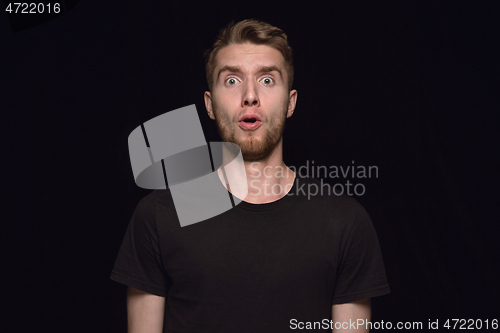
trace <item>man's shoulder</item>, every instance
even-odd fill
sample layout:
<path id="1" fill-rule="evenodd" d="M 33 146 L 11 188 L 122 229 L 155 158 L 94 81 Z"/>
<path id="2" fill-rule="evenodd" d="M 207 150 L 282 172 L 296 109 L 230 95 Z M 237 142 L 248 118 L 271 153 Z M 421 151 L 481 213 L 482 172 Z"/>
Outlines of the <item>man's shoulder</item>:
<path id="1" fill-rule="evenodd" d="M 309 200 L 331 204 L 340 205 L 351 205 L 355 206 L 359 204 L 357 200 L 351 196 L 348 195 L 344 192 L 340 193 L 330 184 L 322 179 L 320 180 L 316 178 L 299 176 L 296 179 L 295 187 L 296 187 L 295 191 L 302 197 L 305 197 Z"/>
<path id="2" fill-rule="evenodd" d="M 174 230 L 179 224 L 177 215 L 170 190 L 160 189 L 156 189 L 141 198 L 137 204 L 134 213 L 134 218 L 140 223 L 158 228 L 167 228 L 170 230 Z"/>
<path id="3" fill-rule="evenodd" d="M 140 199 L 137 205 L 138 208 L 151 210 L 159 206 L 166 207 L 173 207 L 173 202 L 172 195 L 169 189 L 155 189 Z"/>
<path id="4" fill-rule="evenodd" d="M 295 191 L 292 195 L 296 194 L 300 197 L 300 201 L 304 204 L 319 210 L 326 214 L 331 214 L 336 216 L 340 215 L 347 219 L 354 219 L 356 215 L 366 213 L 365 209 L 355 198 L 344 193 L 336 193 L 330 184 L 322 180 L 310 177 L 303 177 L 301 176 L 296 178 Z"/>

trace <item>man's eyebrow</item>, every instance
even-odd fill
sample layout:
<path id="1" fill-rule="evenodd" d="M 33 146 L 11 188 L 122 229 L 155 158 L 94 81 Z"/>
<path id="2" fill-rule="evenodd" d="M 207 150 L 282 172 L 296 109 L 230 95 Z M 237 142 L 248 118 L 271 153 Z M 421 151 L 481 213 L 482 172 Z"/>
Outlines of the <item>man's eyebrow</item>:
<path id="1" fill-rule="evenodd" d="M 264 72 L 270 72 L 274 71 L 278 72 L 282 80 L 283 80 L 283 77 L 281 71 L 279 67 L 275 65 L 270 65 L 272 66 L 261 66 L 258 70 L 259 73 Z"/>
<path id="2" fill-rule="evenodd" d="M 222 72 L 227 71 L 233 72 L 240 73 L 242 72 L 240 67 L 238 66 L 233 66 L 225 65 L 218 71 L 217 78 L 216 82 L 217 81 L 219 80 L 219 77 Z"/>
<path id="3" fill-rule="evenodd" d="M 279 74 L 282 80 L 283 78 L 282 73 L 279 67 L 275 65 L 270 65 L 272 66 L 260 66 L 257 71 L 258 73 L 269 72 L 275 71 L 279 73 Z M 218 81 L 220 74 L 225 71 L 239 73 L 243 72 L 239 66 L 234 66 L 224 65 L 218 72 L 217 77 L 217 81 Z"/>

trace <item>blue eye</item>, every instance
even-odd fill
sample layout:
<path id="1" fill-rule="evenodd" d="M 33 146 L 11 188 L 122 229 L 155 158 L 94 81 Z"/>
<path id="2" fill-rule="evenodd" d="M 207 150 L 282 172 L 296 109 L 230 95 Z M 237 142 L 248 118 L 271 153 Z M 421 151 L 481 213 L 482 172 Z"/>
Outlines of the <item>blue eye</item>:
<path id="1" fill-rule="evenodd" d="M 238 81 L 234 78 L 228 78 L 226 81 L 227 84 L 230 85 L 235 85 L 237 82 Z"/>
<path id="2" fill-rule="evenodd" d="M 266 77 L 262 79 L 262 82 L 267 85 L 269 85 L 275 82 L 274 81 L 273 79 L 269 77 Z"/>

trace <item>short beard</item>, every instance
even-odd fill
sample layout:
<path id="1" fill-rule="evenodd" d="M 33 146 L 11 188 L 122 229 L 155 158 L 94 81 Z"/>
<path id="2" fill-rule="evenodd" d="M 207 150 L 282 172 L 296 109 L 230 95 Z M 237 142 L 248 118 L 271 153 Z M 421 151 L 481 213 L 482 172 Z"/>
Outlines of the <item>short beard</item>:
<path id="1" fill-rule="evenodd" d="M 267 128 L 262 140 L 257 142 L 253 136 L 244 140 L 237 139 L 235 134 L 236 128 L 232 126 L 231 121 L 224 114 L 218 114 L 214 104 L 214 114 L 217 126 L 217 130 L 223 141 L 237 144 L 240 148 L 242 152 L 242 157 L 245 162 L 253 162 L 262 161 L 268 158 L 280 141 L 284 132 L 286 116 L 286 111 L 272 118 L 270 122 L 270 128 Z"/>

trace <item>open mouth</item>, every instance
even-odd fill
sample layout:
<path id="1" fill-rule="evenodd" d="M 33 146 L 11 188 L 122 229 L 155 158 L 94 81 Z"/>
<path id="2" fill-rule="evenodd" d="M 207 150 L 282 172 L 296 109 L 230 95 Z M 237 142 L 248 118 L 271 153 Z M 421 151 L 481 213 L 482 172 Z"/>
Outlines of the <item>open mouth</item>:
<path id="1" fill-rule="evenodd" d="M 239 123 L 239 126 L 244 130 L 255 130 L 261 126 L 262 122 L 258 117 L 248 116 L 244 117 Z"/>

